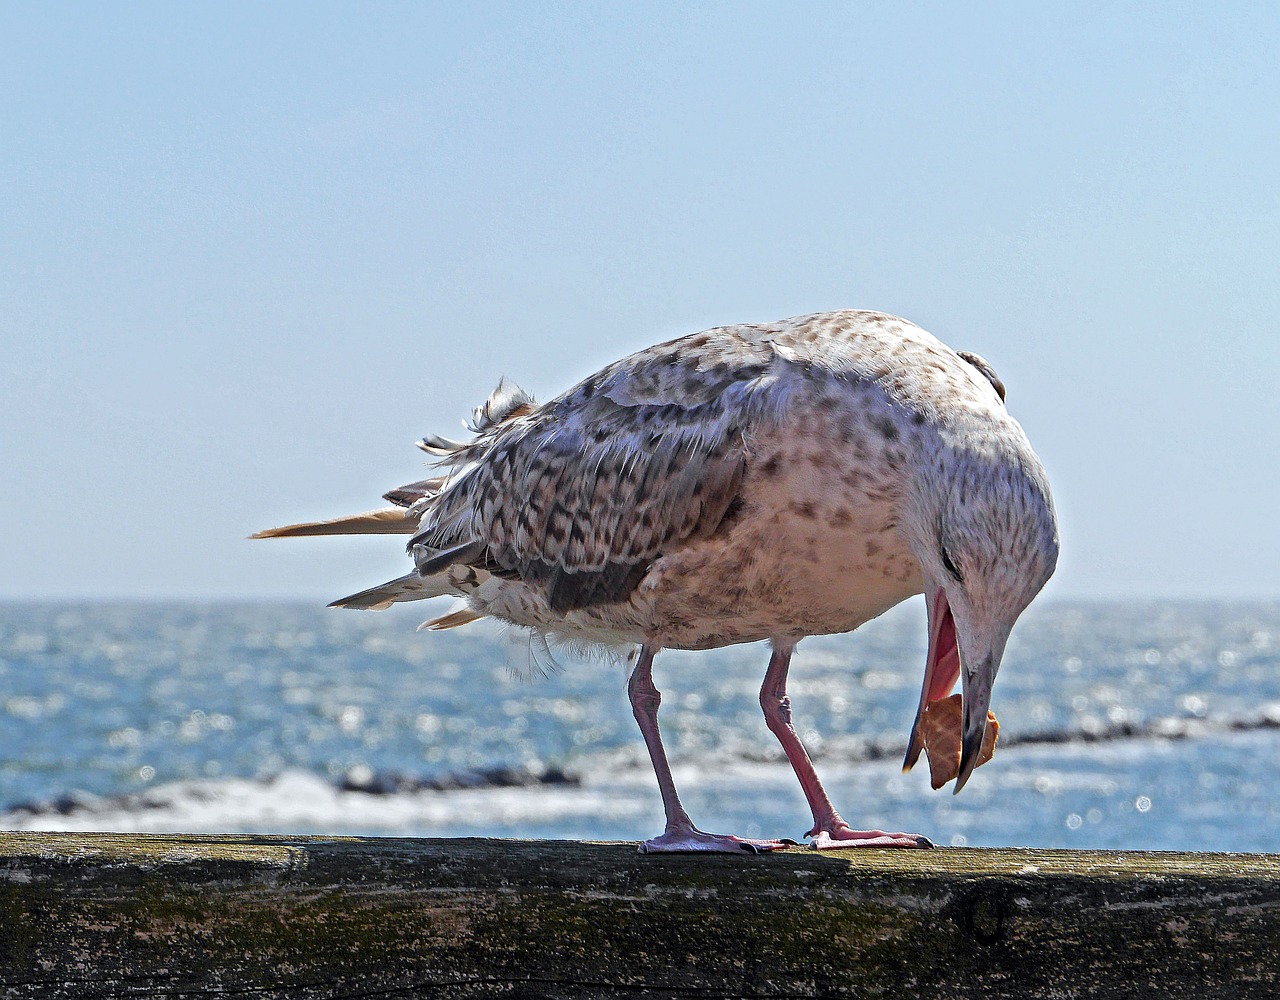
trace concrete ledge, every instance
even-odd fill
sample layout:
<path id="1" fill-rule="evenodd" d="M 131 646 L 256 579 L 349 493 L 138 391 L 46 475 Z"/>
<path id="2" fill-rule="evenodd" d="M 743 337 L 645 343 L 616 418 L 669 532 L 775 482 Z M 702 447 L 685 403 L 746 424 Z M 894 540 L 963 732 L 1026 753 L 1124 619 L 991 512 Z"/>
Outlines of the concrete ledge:
<path id="1" fill-rule="evenodd" d="M 1280 988 L 1280 856 L 953 849 L 816 853 L 801 849 L 767 856 L 638 856 L 633 845 L 556 842 L 0 833 L 0 992 L 6 997 L 242 996 L 247 997 L 908 997 L 1273 996 Z"/>

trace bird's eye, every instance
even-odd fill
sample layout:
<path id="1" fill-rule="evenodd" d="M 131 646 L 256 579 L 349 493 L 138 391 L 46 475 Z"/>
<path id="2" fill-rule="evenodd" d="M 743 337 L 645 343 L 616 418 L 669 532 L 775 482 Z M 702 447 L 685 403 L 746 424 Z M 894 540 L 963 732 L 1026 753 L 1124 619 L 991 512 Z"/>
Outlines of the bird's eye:
<path id="1" fill-rule="evenodd" d="M 958 582 L 963 582 L 963 576 L 944 544 L 940 546 L 943 566 L 948 573 Z"/>

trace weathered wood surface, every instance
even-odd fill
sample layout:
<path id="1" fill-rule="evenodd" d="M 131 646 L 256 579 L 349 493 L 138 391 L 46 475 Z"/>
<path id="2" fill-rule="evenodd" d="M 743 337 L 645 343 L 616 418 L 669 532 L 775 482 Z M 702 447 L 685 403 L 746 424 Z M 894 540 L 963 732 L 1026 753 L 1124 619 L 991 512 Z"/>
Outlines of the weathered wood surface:
<path id="1" fill-rule="evenodd" d="M 255 997 L 1039 997 L 1272 996 L 1280 992 L 1280 856 L 941 849 L 930 851 L 788 852 L 762 856 L 639 856 L 631 844 L 457 840 L 334 839 L 236 836 L 148 836 L 0 833 L 0 994 L 6 997 L 220 996 Z"/>

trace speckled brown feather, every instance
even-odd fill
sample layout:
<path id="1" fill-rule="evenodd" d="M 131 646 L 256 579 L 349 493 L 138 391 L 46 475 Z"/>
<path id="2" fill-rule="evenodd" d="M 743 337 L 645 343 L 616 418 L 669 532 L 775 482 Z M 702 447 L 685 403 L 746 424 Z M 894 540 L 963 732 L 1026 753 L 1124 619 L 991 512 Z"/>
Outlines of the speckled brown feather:
<path id="1" fill-rule="evenodd" d="M 556 612 L 625 598 L 638 582 L 644 567 L 669 546 L 712 534 L 737 494 L 745 459 L 741 428 L 723 397 L 728 386 L 742 384 L 724 364 L 714 385 L 682 404 L 679 386 L 688 373 L 672 374 L 677 363 L 662 356 L 630 371 L 614 366 L 543 408 L 514 419 L 493 438 L 485 453 L 438 496 L 412 545 L 429 554 L 471 538 L 485 542 L 487 567 L 547 586 L 549 603 Z"/>

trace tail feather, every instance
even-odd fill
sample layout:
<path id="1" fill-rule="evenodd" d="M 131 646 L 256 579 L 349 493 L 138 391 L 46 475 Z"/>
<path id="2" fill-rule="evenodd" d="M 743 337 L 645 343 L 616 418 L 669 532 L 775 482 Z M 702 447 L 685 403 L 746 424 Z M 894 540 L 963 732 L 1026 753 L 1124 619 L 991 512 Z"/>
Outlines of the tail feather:
<path id="1" fill-rule="evenodd" d="M 420 543 L 420 536 L 416 536 L 409 542 L 409 549 L 415 561 L 418 574 L 427 577 L 440 573 L 457 563 L 468 564 L 482 556 L 486 548 L 485 543 L 473 540 L 442 550 L 431 549 Z"/>
<path id="2" fill-rule="evenodd" d="M 440 576 L 422 578 L 415 571 L 404 576 L 332 602 L 329 607 L 345 608 L 363 610 L 387 610 L 393 603 L 421 600 L 457 593 L 446 577 Z"/>
<path id="3" fill-rule="evenodd" d="M 401 508 L 410 508 L 423 499 L 436 496 L 443 487 L 446 480 L 442 477 L 436 477 L 401 486 L 384 494 L 383 498 Z"/>
<path id="4" fill-rule="evenodd" d="M 451 594 L 459 595 L 473 591 L 489 574 L 485 568 L 487 543 L 473 537 L 467 525 L 472 514 L 465 505 L 458 505 L 441 518 L 432 518 L 430 530 L 422 531 L 422 525 L 450 484 L 467 475 L 466 465 L 483 457 L 504 425 L 534 412 L 537 404 L 528 394 L 503 378 L 484 404 L 474 410 L 468 427 L 476 437 L 469 441 L 458 441 L 430 434 L 418 446 L 436 458 L 435 466 L 453 468 L 448 474 L 412 482 L 385 493 L 383 498 L 396 506 L 333 519 L 288 525 L 255 532 L 251 539 L 315 536 L 373 534 L 411 534 L 408 547 L 417 565 L 417 571 L 330 603 L 330 607 L 383 610 L 398 602 L 420 600 Z M 423 624 L 426 629 L 443 629 L 456 627 L 487 616 L 456 605 L 451 612 Z M 425 544 L 428 539 L 444 544 L 443 549 Z"/>
<path id="5" fill-rule="evenodd" d="M 468 624 L 486 617 L 483 613 L 475 611 L 463 604 L 461 607 L 457 607 L 444 615 L 424 622 L 418 626 L 418 630 L 447 630 Z"/>
<path id="6" fill-rule="evenodd" d="M 256 532 L 248 537 L 253 539 L 289 537 L 368 534 L 413 534 L 418 528 L 418 517 L 408 517 L 405 508 L 397 506 L 321 521 L 300 523 Z"/>

